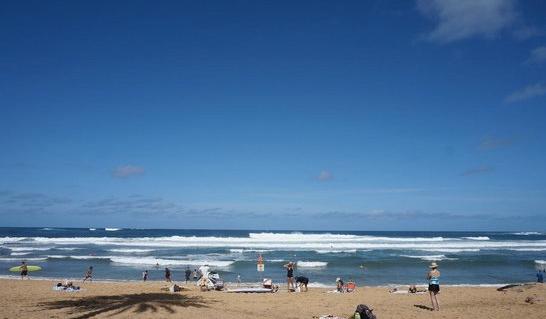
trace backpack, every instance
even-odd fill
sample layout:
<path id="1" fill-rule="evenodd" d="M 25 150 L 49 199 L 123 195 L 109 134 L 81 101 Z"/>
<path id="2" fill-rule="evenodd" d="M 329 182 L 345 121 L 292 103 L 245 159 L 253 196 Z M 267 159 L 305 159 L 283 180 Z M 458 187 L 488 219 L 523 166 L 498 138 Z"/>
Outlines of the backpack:
<path id="1" fill-rule="evenodd" d="M 355 312 L 355 316 L 357 313 L 359 314 L 361 319 L 377 319 L 377 317 L 373 314 L 373 310 L 371 309 L 367 306 L 363 304 L 359 304 L 356 309 Z"/>

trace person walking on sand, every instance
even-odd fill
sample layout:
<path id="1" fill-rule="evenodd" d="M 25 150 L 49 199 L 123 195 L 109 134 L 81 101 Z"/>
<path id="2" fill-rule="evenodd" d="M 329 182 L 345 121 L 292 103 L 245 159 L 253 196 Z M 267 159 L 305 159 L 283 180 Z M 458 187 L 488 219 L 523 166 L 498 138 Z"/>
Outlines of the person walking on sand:
<path id="1" fill-rule="evenodd" d="M 21 280 L 22 280 L 26 277 L 27 279 L 31 279 L 30 278 L 28 275 L 28 268 L 25 261 L 22 261 L 20 268 L 19 266 L 20 270 Z"/>
<path id="2" fill-rule="evenodd" d="M 290 263 L 284 265 L 283 267 L 287 269 L 287 287 L 289 292 L 295 291 L 295 287 L 293 275 L 294 268 L 294 264 L 292 262 L 288 262 Z"/>
<path id="3" fill-rule="evenodd" d="M 185 281 L 187 285 L 188 281 L 190 281 L 190 276 L 191 278 L 192 271 L 191 271 L 189 266 L 187 266 L 185 272 Z"/>
<path id="4" fill-rule="evenodd" d="M 85 282 L 88 278 L 90 282 L 91 281 L 92 281 L 93 266 L 90 266 L 86 272 L 84 277 L 83 282 Z"/>
<path id="5" fill-rule="evenodd" d="M 192 272 L 193 276 L 193 280 L 196 281 L 197 281 L 198 277 L 198 274 L 197 269 L 194 269 L 193 274 Z"/>
<path id="6" fill-rule="evenodd" d="M 171 277 L 171 273 L 170 269 L 166 267 L 165 270 L 165 280 L 168 282 L 172 282 Z"/>
<path id="7" fill-rule="evenodd" d="M 440 272 L 438 269 L 438 265 L 434 262 L 429 266 L 430 270 L 427 275 L 427 279 L 429 282 L 428 290 L 430 295 L 433 310 L 439 311 L 439 303 L 437 298 L 437 294 L 438 294 L 440 290 L 439 281 L 440 276 Z"/>
<path id="8" fill-rule="evenodd" d="M 144 282 L 147 281 L 148 277 L 148 270 L 145 270 L 142 274 L 142 278 Z"/>

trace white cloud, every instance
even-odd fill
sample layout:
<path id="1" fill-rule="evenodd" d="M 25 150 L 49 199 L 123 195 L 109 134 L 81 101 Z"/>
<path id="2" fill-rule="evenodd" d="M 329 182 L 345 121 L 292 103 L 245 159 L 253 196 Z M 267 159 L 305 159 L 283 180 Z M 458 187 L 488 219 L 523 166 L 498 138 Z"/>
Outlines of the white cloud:
<path id="1" fill-rule="evenodd" d="M 114 177 L 121 178 L 126 178 L 131 176 L 140 175 L 144 173 L 144 169 L 142 167 L 133 165 L 123 165 L 125 166 L 120 166 L 114 169 L 112 173 L 113 178 Z"/>
<path id="2" fill-rule="evenodd" d="M 531 51 L 530 57 L 527 61 L 527 63 L 533 64 L 537 64 L 541 63 L 546 62 L 546 46 L 540 46 Z"/>
<path id="3" fill-rule="evenodd" d="M 435 42 L 446 43 L 465 39 L 473 37 L 480 37 L 491 38 L 497 36 L 499 32 L 511 25 L 514 21 L 517 15 L 514 6 L 514 0 L 417 0 L 417 4 L 419 11 L 423 14 L 436 20 L 438 24 L 435 29 L 426 35 L 427 39 Z"/>
<path id="4" fill-rule="evenodd" d="M 535 83 L 537 84 L 530 85 L 522 89 L 515 91 L 505 98 L 505 103 L 512 103 L 521 101 L 541 96 L 546 94 L 546 85 L 541 83 Z"/>
<path id="5" fill-rule="evenodd" d="M 324 170 L 322 171 L 321 171 L 317 178 L 320 181 L 328 181 L 333 179 L 334 178 L 333 174 L 330 171 Z"/>

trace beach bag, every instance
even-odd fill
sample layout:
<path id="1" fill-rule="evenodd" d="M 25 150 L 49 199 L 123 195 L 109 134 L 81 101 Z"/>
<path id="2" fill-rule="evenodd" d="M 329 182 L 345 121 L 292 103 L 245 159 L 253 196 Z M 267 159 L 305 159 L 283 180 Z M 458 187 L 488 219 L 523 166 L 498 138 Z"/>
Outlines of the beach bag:
<path id="1" fill-rule="evenodd" d="M 377 319 L 375 315 L 373 314 L 372 309 L 371 309 L 367 306 L 363 304 L 359 304 L 356 309 L 355 312 L 355 318 L 358 318 L 357 313 L 360 317 L 360 319 Z"/>

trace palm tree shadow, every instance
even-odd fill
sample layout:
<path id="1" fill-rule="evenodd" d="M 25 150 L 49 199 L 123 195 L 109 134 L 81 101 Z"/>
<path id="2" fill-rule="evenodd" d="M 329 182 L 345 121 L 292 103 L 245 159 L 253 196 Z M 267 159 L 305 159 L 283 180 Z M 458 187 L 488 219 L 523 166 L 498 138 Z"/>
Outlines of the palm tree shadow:
<path id="1" fill-rule="evenodd" d="M 148 312 L 155 313 L 160 308 L 169 313 L 174 315 L 176 307 L 195 307 L 199 308 L 208 307 L 202 297 L 190 297 L 178 294 L 160 293 L 141 293 L 139 294 L 134 294 L 114 295 L 85 297 L 77 299 L 63 300 L 42 303 L 38 305 L 49 310 L 68 310 L 69 315 L 74 315 L 73 319 L 84 319 L 93 317 L 103 313 L 109 313 L 109 315 L 117 315 L 130 310 L 134 313 L 141 313 Z"/>

